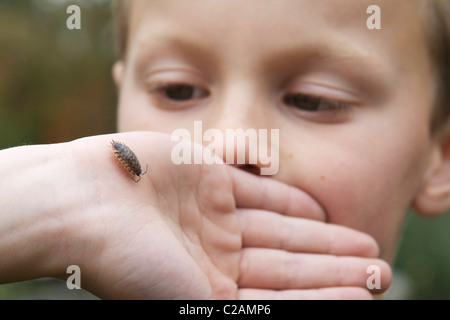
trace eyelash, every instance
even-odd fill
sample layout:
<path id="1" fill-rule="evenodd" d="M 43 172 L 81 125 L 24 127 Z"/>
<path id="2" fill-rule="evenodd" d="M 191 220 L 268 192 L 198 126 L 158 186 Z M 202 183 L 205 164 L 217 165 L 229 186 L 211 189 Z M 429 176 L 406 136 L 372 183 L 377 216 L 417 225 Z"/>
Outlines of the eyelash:
<path id="1" fill-rule="evenodd" d="M 298 93 L 294 94 L 288 94 L 284 96 L 283 101 L 286 105 L 291 106 L 305 112 L 313 113 L 314 112 L 321 112 L 338 111 L 348 109 L 351 105 L 347 102 L 310 95 Z M 302 103 L 305 105 L 302 108 L 300 105 L 298 105 Z"/>

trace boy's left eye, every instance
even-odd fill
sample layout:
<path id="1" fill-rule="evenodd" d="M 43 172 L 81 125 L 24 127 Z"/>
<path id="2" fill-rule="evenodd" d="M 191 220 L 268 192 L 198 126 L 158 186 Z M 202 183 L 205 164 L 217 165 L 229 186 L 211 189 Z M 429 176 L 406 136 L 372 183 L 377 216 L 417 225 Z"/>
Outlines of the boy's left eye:
<path id="1" fill-rule="evenodd" d="M 302 111 L 310 112 L 331 111 L 335 111 L 347 108 L 349 105 L 345 102 L 334 100 L 325 99 L 321 97 L 312 96 L 303 94 L 288 94 L 283 98 L 283 102 L 287 105 L 294 107 Z"/>

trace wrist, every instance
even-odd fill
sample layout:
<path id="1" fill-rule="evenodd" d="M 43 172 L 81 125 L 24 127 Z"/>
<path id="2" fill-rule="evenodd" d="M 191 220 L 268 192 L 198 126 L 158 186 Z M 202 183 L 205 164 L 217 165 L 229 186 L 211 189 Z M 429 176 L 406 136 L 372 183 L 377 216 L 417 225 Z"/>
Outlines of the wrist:
<path id="1" fill-rule="evenodd" d="M 76 218 L 81 219 L 83 215 L 76 215 L 80 205 L 87 205 L 79 202 L 80 197 L 77 193 L 83 192 L 82 188 L 73 186 L 70 175 L 72 161 L 67 155 L 67 144 L 27 146 L 0 151 L 0 189 L 2 193 L 0 204 L 0 254 L 2 258 L 0 262 L 0 283 L 14 282 L 44 277 L 67 277 L 66 271 L 68 266 L 72 264 L 82 264 L 80 252 L 85 245 L 82 240 L 84 236 L 76 230 L 78 224 Z M 73 240 L 78 237 L 78 244 Z"/>
<path id="2" fill-rule="evenodd" d="M 0 256 L 2 257 L 0 265 L 0 282 L 4 283 L 24 280 L 51 275 L 52 271 L 56 269 L 51 254 L 55 234 L 61 234 L 61 226 L 57 219 L 52 219 L 55 204 L 50 201 L 56 197 L 47 195 L 52 192 L 49 170 L 54 167 L 60 157 L 55 156 L 56 149 L 49 146 L 25 146 L 0 151 L 0 189 L 2 193 L 0 204 Z"/>

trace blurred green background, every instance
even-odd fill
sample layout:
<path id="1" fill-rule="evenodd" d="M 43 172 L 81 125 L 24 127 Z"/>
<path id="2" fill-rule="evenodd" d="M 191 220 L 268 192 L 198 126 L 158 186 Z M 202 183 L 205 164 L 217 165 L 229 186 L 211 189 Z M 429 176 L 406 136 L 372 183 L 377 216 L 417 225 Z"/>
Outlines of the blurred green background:
<path id="1" fill-rule="evenodd" d="M 62 0 L 0 0 L 0 149 L 26 144 L 53 143 L 72 140 L 80 137 L 114 132 L 116 117 L 115 111 L 116 99 L 115 87 L 111 79 L 111 66 L 115 58 L 113 41 L 112 20 L 109 0 L 66 1 Z M 391 299 L 450 299 L 450 215 L 429 219 L 410 213 L 394 269 L 394 283 L 385 298 Z M 64 281 L 49 279 L 40 279 L 18 283 L 0 285 L 0 299 L 96 299 L 84 290 L 68 290 Z M 70 30 L 65 26 L 68 15 L 65 8 L 76 3 L 81 9 L 81 30 Z"/>

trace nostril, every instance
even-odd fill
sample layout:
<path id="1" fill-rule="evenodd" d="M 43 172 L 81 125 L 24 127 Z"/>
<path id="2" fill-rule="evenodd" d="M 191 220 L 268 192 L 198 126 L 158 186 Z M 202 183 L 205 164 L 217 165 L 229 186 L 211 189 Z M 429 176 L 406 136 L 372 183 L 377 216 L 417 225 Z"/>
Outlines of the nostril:
<path id="1" fill-rule="evenodd" d="M 261 171 L 259 167 L 251 165 L 242 165 L 244 166 L 240 166 L 239 169 L 243 170 L 250 173 L 257 175 L 260 175 L 261 173 Z"/>

